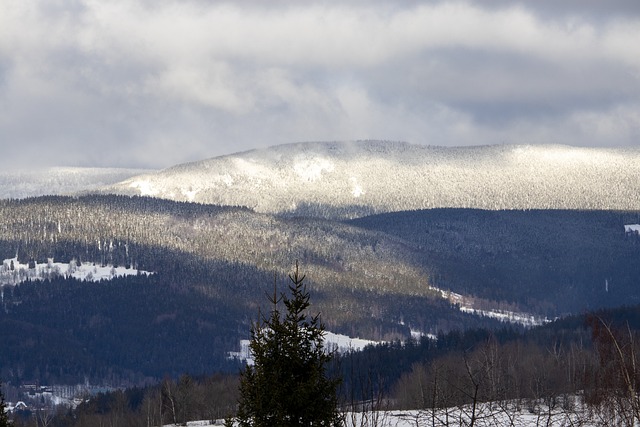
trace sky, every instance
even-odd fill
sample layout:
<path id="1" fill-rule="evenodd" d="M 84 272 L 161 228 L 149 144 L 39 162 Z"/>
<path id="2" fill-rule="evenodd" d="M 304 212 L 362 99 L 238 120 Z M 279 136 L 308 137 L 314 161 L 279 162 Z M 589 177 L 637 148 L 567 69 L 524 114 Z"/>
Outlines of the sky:
<path id="1" fill-rule="evenodd" d="M 499 144 L 563 144 L 592 147 L 640 147 L 640 4 L 637 0 L 435 1 L 317 1 L 109 0 L 0 0 L 0 169 L 58 166 L 159 168 L 252 149 L 293 142 L 376 139 L 444 146 Z"/>

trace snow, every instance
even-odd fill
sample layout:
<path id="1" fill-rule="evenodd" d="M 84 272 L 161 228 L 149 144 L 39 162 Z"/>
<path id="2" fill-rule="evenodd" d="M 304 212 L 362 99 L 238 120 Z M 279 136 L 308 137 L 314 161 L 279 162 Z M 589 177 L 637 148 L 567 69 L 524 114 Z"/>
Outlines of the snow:
<path id="1" fill-rule="evenodd" d="M 160 193 L 160 190 L 154 189 L 152 183 L 148 180 L 133 180 L 129 185 L 130 187 L 138 190 L 141 196 L 154 196 Z M 182 190 L 183 195 L 186 190 Z"/>
<path id="2" fill-rule="evenodd" d="M 218 420 L 211 422 L 213 421 L 207 420 L 202 420 L 200 421 L 192 421 L 185 423 L 180 424 L 180 426 L 193 427 L 211 426 L 214 425 L 220 426 L 224 425 L 224 420 Z M 176 427 L 175 423 L 170 425 L 162 426 L 165 427 Z"/>
<path id="3" fill-rule="evenodd" d="M 260 213 L 291 214 L 291 206 L 304 207 L 305 211 L 293 213 L 331 218 L 342 218 L 356 216 L 350 209 L 357 199 L 358 215 L 407 210 L 436 208 L 521 209 L 567 209 L 640 210 L 640 149 L 583 148 L 551 145 L 544 146 L 506 145 L 466 147 L 434 147 L 379 141 L 364 141 L 347 143 L 305 143 L 291 144 L 244 152 L 176 166 L 157 173 L 143 175 L 103 188 L 100 192 L 133 195 L 149 195 L 181 201 L 249 207 Z"/>
<path id="4" fill-rule="evenodd" d="M 624 226 L 625 228 L 625 232 L 628 233 L 633 233 L 640 234 L 640 224 L 630 224 Z"/>
<path id="5" fill-rule="evenodd" d="M 254 363 L 249 345 L 251 340 L 240 340 L 240 352 L 228 352 L 229 359 L 237 359 L 241 361 L 245 361 L 249 365 L 253 365 Z"/>
<path id="6" fill-rule="evenodd" d="M 17 258 L 4 259 L 0 271 L 0 285 L 16 285 L 27 280 L 43 280 L 55 277 L 61 276 L 73 278 L 83 281 L 92 282 L 97 282 L 103 280 L 110 280 L 114 278 L 141 274 L 148 275 L 153 273 L 146 271 L 123 267 L 115 267 L 111 265 L 101 266 L 86 262 L 79 265 L 74 259 L 67 263 L 55 262 L 51 258 L 45 263 L 35 263 L 35 268 L 29 268 L 28 264 L 20 263 Z"/>
<path id="7" fill-rule="evenodd" d="M 519 324 L 528 327 L 538 326 L 552 321 L 546 317 L 536 316 L 529 313 L 515 312 L 506 310 L 494 309 L 480 309 L 472 307 L 474 303 L 473 298 L 464 296 L 460 294 L 449 291 L 445 291 L 434 287 L 430 288 L 441 293 L 442 297 L 459 307 L 459 310 L 465 313 L 496 319 L 508 323 Z"/>
<path id="8" fill-rule="evenodd" d="M 202 190 L 198 189 L 194 189 L 190 188 L 192 189 L 183 189 L 181 190 L 183 194 L 187 199 L 188 201 L 192 202 L 195 198 L 197 194 Z"/>
<path id="9" fill-rule="evenodd" d="M 474 425 L 480 427 L 511 426 L 515 427 L 554 426 L 570 426 L 579 425 L 583 427 L 595 427 L 601 420 L 597 414 L 589 414 L 588 410 L 578 396 L 567 396 L 566 410 L 559 404 L 551 408 L 541 401 L 503 402 L 481 403 L 476 407 Z M 466 405 L 459 407 L 452 407 L 433 411 L 429 409 L 419 410 L 404 410 L 349 412 L 344 413 L 345 427 L 359 426 L 364 427 L 396 427 L 435 426 L 449 426 L 453 427 L 470 425 L 473 409 L 471 405 Z M 184 426 L 200 427 L 224 424 L 224 420 L 204 420 L 187 422 Z M 177 427 L 173 423 L 162 427 Z"/>
<path id="10" fill-rule="evenodd" d="M 312 182 L 320 180 L 322 177 L 323 172 L 332 172 L 334 169 L 334 164 L 330 160 L 320 157 L 313 157 L 311 158 L 303 158 L 295 161 L 293 168 L 297 175 L 305 181 Z"/>
<path id="11" fill-rule="evenodd" d="M 413 330 L 410 330 L 410 334 L 413 339 L 419 339 L 423 337 L 427 337 L 429 339 L 433 340 L 437 340 L 437 336 L 434 334 L 429 333 L 425 333 L 421 331 L 415 330 L 411 329 Z"/>
<path id="12" fill-rule="evenodd" d="M 379 342 L 358 338 L 352 338 L 345 335 L 337 334 L 327 331 L 326 330 L 324 335 L 325 343 L 325 348 L 329 351 L 336 351 L 339 353 L 345 353 L 351 351 L 360 351 L 369 345 L 375 345 Z M 249 365 L 253 365 L 254 363 L 249 345 L 251 340 L 240 340 L 240 351 L 236 352 L 229 352 L 228 355 L 230 359 L 237 359 L 245 362 Z"/>
<path id="13" fill-rule="evenodd" d="M 640 148 L 619 149 L 585 148 L 551 145 L 542 146 L 508 145 L 469 147 L 439 147 L 380 141 L 288 144 L 180 165 L 161 171 L 108 168 L 51 168 L 34 171 L 0 171 L 0 199 L 94 192 L 152 196 L 176 200 L 249 207 L 263 213 L 288 213 L 292 206 L 316 206 L 316 215 L 341 218 L 351 216 L 345 209 L 357 202 L 361 214 L 445 207 L 461 207 L 487 209 L 575 209 L 640 210 Z"/>
<path id="14" fill-rule="evenodd" d="M 332 333 L 327 331 L 324 336 L 325 338 L 325 346 L 330 350 L 335 350 L 342 354 L 351 351 L 362 351 L 366 346 L 379 344 L 378 342 L 359 338 L 354 338 L 344 335 Z"/>
<path id="15" fill-rule="evenodd" d="M 545 404 L 539 403 L 530 405 L 524 404 L 517 405 L 509 401 L 508 403 L 481 403 L 476 410 L 476 416 L 475 425 L 479 427 L 498 426 L 530 427 L 543 425 L 564 426 L 579 425 L 585 427 L 597 425 L 597 418 L 589 422 L 587 410 L 566 411 L 559 407 L 550 410 Z M 470 405 L 436 410 L 382 411 L 375 413 L 357 413 L 354 418 L 348 413 L 346 426 L 404 427 L 427 426 L 469 426 L 471 422 L 472 409 Z M 373 419 L 378 421 L 374 424 L 367 421 Z"/>
<path id="16" fill-rule="evenodd" d="M 460 311 L 467 313 L 499 320 L 503 322 L 518 324 L 529 327 L 542 325 L 551 321 L 551 320 L 530 314 L 507 311 L 495 310 L 482 310 L 460 306 Z"/>
<path id="17" fill-rule="evenodd" d="M 350 180 L 353 186 L 352 195 L 356 198 L 358 198 L 364 194 L 364 192 L 361 186 L 359 185 L 356 177 L 351 177 Z"/>

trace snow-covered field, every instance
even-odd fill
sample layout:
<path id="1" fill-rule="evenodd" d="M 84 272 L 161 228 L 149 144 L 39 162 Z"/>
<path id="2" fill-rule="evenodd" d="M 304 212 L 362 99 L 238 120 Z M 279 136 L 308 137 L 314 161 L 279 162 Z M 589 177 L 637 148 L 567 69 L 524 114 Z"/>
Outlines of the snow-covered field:
<path id="1" fill-rule="evenodd" d="M 54 262 L 51 258 L 47 263 L 35 263 L 30 266 L 28 264 L 20 263 L 17 258 L 10 258 L 3 261 L 0 267 L 0 286 L 5 285 L 15 285 L 23 282 L 27 280 L 43 280 L 61 276 L 74 278 L 82 281 L 95 282 L 103 280 L 110 280 L 116 277 L 128 276 L 142 274 L 148 275 L 152 273 L 146 271 L 123 267 L 116 267 L 109 265 L 102 266 L 89 263 L 79 263 L 72 259 L 69 263 Z"/>
<path id="2" fill-rule="evenodd" d="M 348 412 L 343 413 L 345 427 L 419 427 L 446 426 L 453 427 L 474 425 L 478 427 L 500 427 L 504 426 L 519 427 L 549 426 L 560 427 L 569 426 L 594 427 L 602 424 L 601 421 L 612 421 L 600 419 L 597 414 L 590 414 L 583 406 L 575 396 L 569 396 L 569 406 L 556 405 L 552 408 L 541 402 L 533 402 L 481 403 L 474 409 L 472 405 L 433 410 L 407 410 Z M 200 427 L 224 424 L 224 420 L 194 421 L 185 424 L 189 427 Z M 177 427 L 170 424 L 162 427 Z M 609 425 L 615 425 L 614 421 Z"/>

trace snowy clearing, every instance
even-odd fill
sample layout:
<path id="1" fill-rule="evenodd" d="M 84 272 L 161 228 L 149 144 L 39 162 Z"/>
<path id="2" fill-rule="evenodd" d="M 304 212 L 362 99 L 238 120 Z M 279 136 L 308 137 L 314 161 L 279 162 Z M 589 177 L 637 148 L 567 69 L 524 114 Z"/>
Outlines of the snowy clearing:
<path id="1" fill-rule="evenodd" d="M 16 285 L 27 280 L 38 280 L 40 281 L 61 276 L 73 278 L 83 281 L 92 282 L 97 282 L 103 280 L 110 280 L 114 278 L 141 274 L 146 275 L 154 274 L 153 273 L 133 268 L 120 267 L 115 267 L 111 265 L 102 266 L 87 262 L 79 264 L 76 260 L 72 260 L 68 263 L 55 262 L 50 258 L 47 263 L 40 263 L 34 262 L 32 265 L 20 263 L 17 258 L 4 259 L 0 271 L 0 286 L 5 285 Z"/>
<path id="2" fill-rule="evenodd" d="M 640 224 L 630 224 L 624 226 L 625 228 L 625 232 L 628 233 L 633 233 L 640 234 Z"/>
<path id="3" fill-rule="evenodd" d="M 369 345 L 375 345 L 379 342 L 358 338 L 352 338 L 347 336 L 326 331 L 324 336 L 325 342 L 325 348 L 330 351 L 336 351 L 339 353 L 345 353 L 351 351 L 360 351 Z M 245 362 L 250 365 L 254 363 L 249 346 L 250 340 L 240 340 L 240 351 L 236 352 L 229 352 L 227 356 L 231 359 L 237 359 Z"/>
<path id="4" fill-rule="evenodd" d="M 522 325 L 528 327 L 538 326 L 552 321 L 545 317 L 535 315 L 528 313 L 516 312 L 504 310 L 494 309 L 487 310 L 474 308 L 473 303 L 473 299 L 454 292 L 442 290 L 438 288 L 432 287 L 430 288 L 440 292 L 445 299 L 459 307 L 459 310 L 465 313 L 492 318 L 509 323 Z"/>
<path id="5" fill-rule="evenodd" d="M 474 409 L 472 405 L 440 409 L 347 412 L 343 413 L 345 427 L 409 427 L 448 426 L 452 427 L 474 425 L 479 427 L 500 426 L 526 427 L 535 426 L 573 426 L 590 427 L 598 425 L 602 420 L 597 413 L 590 414 L 577 396 L 568 396 L 565 405 L 556 404 L 551 408 L 541 401 L 532 400 L 517 402 L 503 402 L 481 403 Z M 224 420 L 189 421 L 181 426 L 196 427 L 219 425 L 224 425 Z M 162 427 L 176 427 L 173 423 Z"/>

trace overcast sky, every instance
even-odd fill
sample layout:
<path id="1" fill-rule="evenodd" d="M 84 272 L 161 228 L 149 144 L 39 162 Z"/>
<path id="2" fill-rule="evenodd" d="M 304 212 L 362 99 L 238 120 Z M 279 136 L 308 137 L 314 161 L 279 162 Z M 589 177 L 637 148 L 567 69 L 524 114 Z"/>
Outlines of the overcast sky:
<path id="1" fill-rule="evenodd" d="M 455 1 L 248 1 L 222 2 L 207 0 L 0 0 L 0 167 L 51 166 L 99 166 L 160 168 L 244 150 L 291 142 L 379 139 L 448 146 L 513 143 L 531 144 L 554 143 L 582 146 L 640 146 L 640 1 L 558 0 L 461 2 Z"/>

